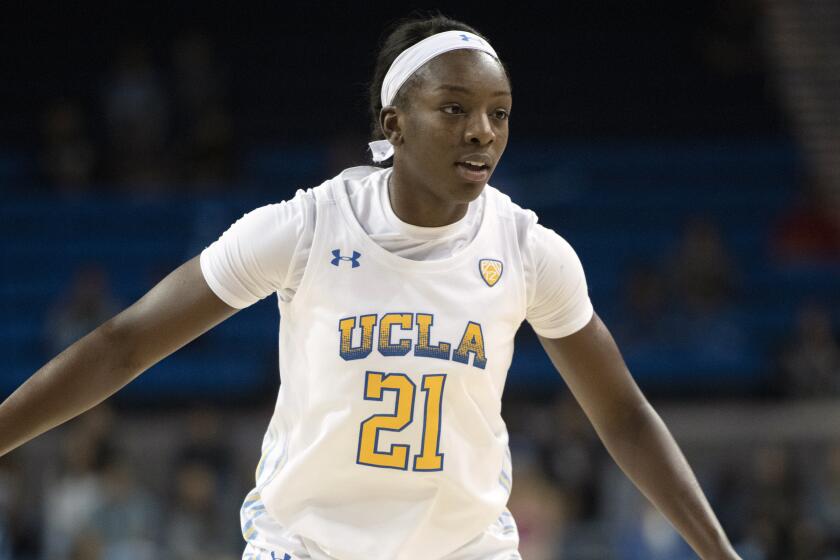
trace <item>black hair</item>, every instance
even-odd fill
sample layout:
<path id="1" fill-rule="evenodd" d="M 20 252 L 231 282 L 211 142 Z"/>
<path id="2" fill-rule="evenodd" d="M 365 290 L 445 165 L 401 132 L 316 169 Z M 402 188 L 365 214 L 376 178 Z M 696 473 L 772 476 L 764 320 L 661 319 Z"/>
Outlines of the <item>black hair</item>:
<path id="1" fill-rule="evenodd" d="M 382 108 L 381 99 L 381 90 L 384 78 L 391 65 L 398 55 L 411 46 L 431 36 L 448 31 L 466 31 L 487 39 L 472 27 L 464 23 L 447 17 L 439 13 L 423 15 L 416 15 L 396 22 L 388 31 L 377 56 L 373 78 L 369 88 L 369 106 L 371 121 L 371 140 L 380 140 L 385 138 L 379 122 L 379 116 Z M 406 101 L 406 92 L 410 90 L 408 81 L 399 91 L 394 100 L 394 105 L 404 105 Z M 383 162 L 377 162 L 376 166 L 389 167 L 393 165 L 393 157 Z"/>

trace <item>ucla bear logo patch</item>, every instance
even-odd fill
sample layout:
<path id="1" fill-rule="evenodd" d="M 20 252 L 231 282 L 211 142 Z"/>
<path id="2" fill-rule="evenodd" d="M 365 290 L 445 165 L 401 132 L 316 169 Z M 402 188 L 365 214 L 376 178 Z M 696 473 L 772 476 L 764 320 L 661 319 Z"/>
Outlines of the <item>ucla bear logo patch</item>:
<path id="1" fill-rule="evenodd" d="M 492 287 L 500 280 L 503 270 L 503 264 L 501 261 L 493 259 L 481 259 L 479 262 L 479 270 L 482 278 L 488 286 Z"/>

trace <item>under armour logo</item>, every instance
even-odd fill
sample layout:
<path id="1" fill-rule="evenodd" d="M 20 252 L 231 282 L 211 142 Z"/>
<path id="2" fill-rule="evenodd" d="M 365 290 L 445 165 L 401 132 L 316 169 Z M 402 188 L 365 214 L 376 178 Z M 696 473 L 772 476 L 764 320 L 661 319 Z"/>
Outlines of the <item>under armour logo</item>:
<path id="1" fill-rule="evenodd" d="M 485 45 L 484 41 L 480 38 L 473 36 L 472 37 L 464 33 L 462 33 L 461 35 L 460 33 L 461 40 L 465 42 L 476 41 L 481 45 Z"/>
<path id="2" fill-rule="evenodd" d="M 288 560 L 292 560 L 291 556 L 288 553 L 284 554 L 283 558 L 281 559 L 279 557 L 275 556 L 275 552 L 273 550 L 271 553 L 271 560 Z"/>
<path id="3" fill-rule="evenodd" d="M 336 249 L 331 252 L 334 257 L 331 261 L 331 264 L 338 267 L 341 260 L 342 261 L 351 261 L 353 269 L 361 265 L 358 260 L 361 255 L 358 251 L 353 251 L 352 256 L 342 256 L 339 249 Z"/>

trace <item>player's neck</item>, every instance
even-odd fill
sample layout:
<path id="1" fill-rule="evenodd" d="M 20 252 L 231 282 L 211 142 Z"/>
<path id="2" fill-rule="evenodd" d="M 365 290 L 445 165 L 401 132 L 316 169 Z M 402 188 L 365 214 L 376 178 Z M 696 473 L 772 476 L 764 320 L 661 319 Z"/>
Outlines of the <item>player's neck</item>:
<path id="1" fill-rule="evenodd" d="M 389 181 L 388 187 L 390 203 L 394 214 L 402 221 L 408 224 L 423 227 L 439 227 L 449 225 L 456 222 L 465 216 L 469 207 L 469 203 L 446 201 L 437 196 L 422 183 L 415 184 L 407 180 L 394 169 Z"/>

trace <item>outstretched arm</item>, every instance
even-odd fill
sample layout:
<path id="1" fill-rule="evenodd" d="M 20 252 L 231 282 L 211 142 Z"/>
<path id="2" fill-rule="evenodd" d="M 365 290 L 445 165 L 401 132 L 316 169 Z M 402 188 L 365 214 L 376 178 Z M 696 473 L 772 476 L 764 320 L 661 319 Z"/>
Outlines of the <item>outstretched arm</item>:
<path id="1" fill-rule="evenodd" d="M 127 384 L 148 368 L 232 315 L 237 311 L 221 301 L 206 284 L 199 266 L 199 258 L 195 257 L 171 273 L 134 304 L 72 345 L 40 369 L 0 405 L 0 456 L 54 427 L 92 408 Z"/>
<path id="2" fill-rule="evenodd" d="M 566 337 L 555 339 L 540 338 L 542 345 L 586 414 L 612 457 L 639 489 L 670 521 L 703 560 L 738 559 L 701 489 L 691 469 L 667 428 L 641 392 L 631 376 L 609 331 L 596 314 L 582 330 Z"/>

